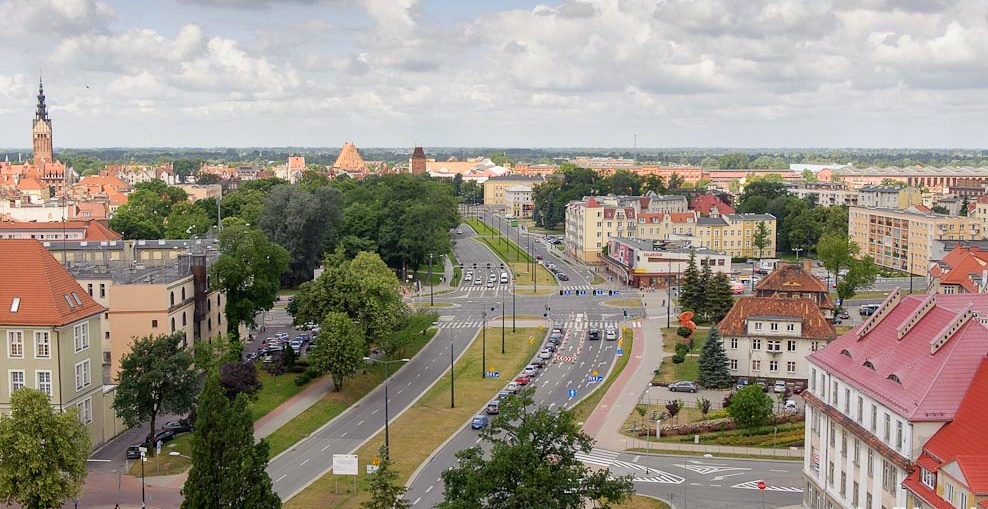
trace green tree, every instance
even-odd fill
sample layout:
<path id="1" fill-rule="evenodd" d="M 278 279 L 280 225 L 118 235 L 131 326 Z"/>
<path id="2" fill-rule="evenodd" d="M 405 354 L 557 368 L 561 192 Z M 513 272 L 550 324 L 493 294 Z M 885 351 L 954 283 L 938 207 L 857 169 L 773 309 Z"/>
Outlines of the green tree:
<path id="1" fill-rule="evenodd" d="M 369 489 L 371 498 L 360 505 L 362 509 L 409 509 L 411 504 L 404 496 L 408 489 L 401 483 L 399 473 L 393 469 L 393 465 L 388 456 L 386 448 L 382 445 L 377 455 L 380 460 L 377 470 L 368 476 L 370 486 Z"/>
<path id="2" fill-rule="evenodd" d="M 887 186 L 901 188 L 907 187 L 907 182 L 898 179 L 890 178 L 884 178 L 881 182 L 881 186 Z"/>
<path id="3" fill-rule="evenodd" d="M 546 507 L 561 509 L 581 509 L 590 503 L 603 509 L 626 500 L 633 492 L 633 485 L 629 477 L 615 477 L 607 470 L 591 470 L 576 458 L 576 452 L 589 453 L 594 440 L 583 433 L 570 412 L 538 407 L 532 408 L 531 389 L 502 403 L 501 414 L 493 419 L 491 426 L 479 433 L 484 444 L 457 452 L 458 464 L 442 474 L 444 485 L 444 500 L 436 507 L 443 509 L 525 508 Z"/>
<path id="4" fill-rule="evenodd" d="M 220 235 L 220 255 L 210 269 L 211 277 L 216 288 L 224 292 L 226 298 L 225 311 L 227 322 L 227 332 L 231 342 L 239 342 L 239 325 L 256 326 L 255 317 L 258 312 L 272 309 L 279 288 L 280 276 L 288 268 L 289 254 L 283 247 L 269 241 L 262 231 L 244 226 L 232 226 L 224 229 Z"/>
<path id="5" fill-rule="evenodd" d="M 196 376 L 193 367 L 193 356 L 182 347 L 185 340 L 183 333 L 135 338 L 130 352 L 123 355 L 120 362 L 119 381 L 112 407 L 128 427 L 136 427 L 145 421 L 149 422 L 152 433 L 156 430 L 156 417 L 163 412 L 180 415 L 189 412 L 193 407 L 196 388 Z"/>
<path id="6" fill-rule="evenodd" d="M 960 211 L 960 215 L 965 217 L 969 215 L 969 210 L 970 202 L 967 196 L 964 196 L 962 200 Z"/>
<path id="7" fill-rule="evenodd" d="M 774 174 L 761 177 L 752 177 L 746 180 L 743 192 L 740 197 L 736 208 L 738 212 L 747 213 L 765 213 L 769 211 L 767 205 L 770 201 L 788 196 L 788 189 L 786 184 L 780 176 Z"/>
<path id="8" fill-rule="evenodd" d="M 166 239 L 184 239 L 191 238 L 192 235 L 201 235 L 207 232 L 214 223 L 212 219 L 199 207 L 192 203 L 186 201 L 178 203 L 172 206 L 171 210 L 165 221 L 164 235 Z"/>
<path id="9" fill-rule="evenodd" d="M 400 295 L 400 283 L 394 273 L 376 253 L 360 252 L 353 260 L 340 261 L 338 256 L 326 257 L 326 269 L 320 277 L 301 286 L 294 300 L 294 319 L 296 323 L 314 322 L 319 324 L 330 312 L 342 312 L 359 324 L 366 342 L 384 345 L 393 332 L 401 328 L 407 320 L 407 309 Z"/>
<path id="10" fill-rule="evenodd" d="M 758 258 L 763 258 L 765 248 L 771 244 L 771 240 L 769 237 L 768 227 L 764 221 L 759 221 L 756 225 L 752 240 L 752 244 L 758 251 Z"/>
<path id="11" fill-rule="evenodd" d="M 694 310 L 697 317 L 698 322 L 700 319 L 707 320 L 709 311 L 707 307 L 707 295 L 714 278 L 711 265 L 711 260 L 707 258 L 701 261 L 701 267 L 698 285 L 700 290 L 697 296 Z"/>
<path id="12" fill-rule="evenodd" d="M 738 426 L 747 429 L 749 433 L 766 422 L 772 414 L 772 408 L 773 404 L 770 396 L 764 392 L 760 386 L 751 383 L 732 395 L 727 411 L 730 416 Z"/>
<path id="13" fill-rule="evenodd" d="M 703 293 L 704 289 L 700 285 L 700 274 L 696 264 L 696 257 L 695 250 L 691 250 L 688 267 L 684 270 L 679 292 L 679 301 L 680 307 L 684 310 L 690 310 L 697 314 L 702 306 Z"/>
<path id="14" fill-rule="evenodd" d="M 216 509 L 232 507 L 246 507 L 264 509 L 281 507 L 280 497 L 273 491 L 271 479 L 265 470 L 268 458 L 268 444 L 264 440 L 254 443 L 253 423 L 245 394 L 241 394 L 232 400 L 228 399 L 221 388 L 217 377 L 214 373 L 206 379 L 197 410 L 196 431 L 192 439 L 192 467 L 182 490 L 183 498 L 182 509 Z"/>
<path id="15" fill-rule="evenodd" d="M 327 240 L 335 243 L 342 220 L 341 212 L 342 195 L 338 189 L 327 187 L 317 188 L 313 193 L 296 186 L 286 184 L 271 188 L 265 200 L 258 224 L 270 240 L 285 248 L 292 255 L 288 271 L 283 273 L 281 281 L 285 286 L 294 287 L 312 279 L 313 272 L 322 258 L 327 247 L 333 248 L 335 245 L 327 245 Z"/>
<path id="16" fill-rule="evenodd" d="M 879 273 L 879 269 L 871 256 L 865 256 L 859 260 L 852 260 L 846 274 L 838 283 L 836 289 L 840 302 L 844 302 L 854 297 L 859 289 L 870 287 L 876 280 Z"/>
<path id="17" fill-rule="evenodd" d="M 722 156 L 718 159 L 718 165 L 719 169 L 749 169 L 749 158 L 747 154 L 739 152 L 735 152 L 733 153 L 729 153 Z"/>
<path id="18" fill-rule="evenodd" d="M 10 394 L 10 414 L 0 419 L 0 499 L 9 504 L 15 503 L 26 509 L 45 509 L 61 507 L 69 498 L 78 498 L 87 475 L 86 461 L 90 451 L 90 439 L 88 430 L 79 420 L 79 410 L 74 407 L 64 412 L 52 407 L 47 394 L 33 389 L 22 388 Z"/>
<path id="19" fill-rule="evenodd" d="M 705 343 L 698 360 L 699 373 L 698 384 L 707 389 L 723 389 L 731 387 L 733 380 L 729 370 L 729 364 L 717 324 L 713 324 L 710 329 Z"/>
<path id="20" fill-rule="evenodd" d="M 339 312 L 329 312 L 321 324 L 321 329 L 315 340 L 316 348 L 309 353 L 310 363 L 321 372 L 328 373 L 332 376 L 337 392 L 343 389 L 344 383 L 363 367 L 367 347 L 361 330 L 350 318 L 347 314 Z"/>
<path id="21" fill-rule="evenodd" d="M 943 215 L 950 215 L 950 211 L 944 206 L 939 204 L 932 207 L 931 208 L 932 212 Z"/>
<path id="22" fill-rule="evenodd" d="M 170 187 L 158 180 L 135 184 L 135 189 L 128 197 L 128 201 L 118 208 L 108 223 L 114 231 L 123 232 L 125 239 L 160 239 L 165 233 L 165 221 L 175 204 L 187 202 L 187 193 L 183 190 L 176 187 Z"/>
<path id="23" fill-rule="evenodd" d="M 843 269 L 849 269 L 854 261 L 859 251 L 858 245 L 845 236 L 825 234 L 821 237 L 817 245 L 817 254 L 819 259 L 827 270 L 833 274 L 838 284 L 838 291 L 840 287 L 840 276 Z M 834 313 L 838 311 L 835 306 Z"/>
<path id="24" fill-rule="evenodd" d="M 733 305 L 733 300 L 731 292 L 731 283 L 729 277 L 725 274 L 719 273 L 713 276 L 704 294 L 705 310 L 711 322 L 716 323 L 720 321 L 730 310 Z"/>
<path id="25" fill-rule="evenodd" d="M 196 184 L 205 185 L 210 185 L 219 184 L 221 180 L 219 176 L 215 173 L 201 172 L 197 172 L 196 177 Z"/>

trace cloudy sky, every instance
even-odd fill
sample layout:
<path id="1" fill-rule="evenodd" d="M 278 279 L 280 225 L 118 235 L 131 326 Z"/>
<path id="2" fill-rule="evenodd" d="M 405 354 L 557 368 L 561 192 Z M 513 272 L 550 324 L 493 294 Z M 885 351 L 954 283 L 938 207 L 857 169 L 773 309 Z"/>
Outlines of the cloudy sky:
<path id="1" fill-rule="evenodd" d="M 0 0 L 0 147 L 29 147 L 38 77 L 43 74 L 57 147 L 161 146 L 232 147 L 259 146 L 339 146 L 348 139 L 363 147 L 392 146 L 631 147 L 636 136 L 641 147 L 986 147 L 988 137 L 988 0 L 580 0 L 540 2 L 517 0 Z"/>

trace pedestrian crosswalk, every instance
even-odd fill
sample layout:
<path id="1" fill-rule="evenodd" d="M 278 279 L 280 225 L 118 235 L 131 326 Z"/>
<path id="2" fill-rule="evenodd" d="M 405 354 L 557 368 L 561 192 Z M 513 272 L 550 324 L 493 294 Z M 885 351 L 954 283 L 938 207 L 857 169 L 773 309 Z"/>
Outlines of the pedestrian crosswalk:
<path id="1" fill-rule="evenodd" d="M 622 461 L 617 459 L 620 453 L 612 451 L 597 449 L 592 449 L 589 454 L 579 452 L 575 454 L 576 459 L 586 464 L 595 465 L 619 471 L 629 471 L 636 482 L 643 482 L 673 484 L 681 484 L 686 480 L 682 477 L 677 475 L 634 463 Z"/>
<path id="2" fill-rule="evenodd" d="M 802 493 L 803 491 L 801 488 L 766 485 L 765 490 L 770 491 L 791 492 Z M 759 480 L 753 480 L 731 486 L 733 488 L 746 489 L 759 490 L 758 486 Z"/>

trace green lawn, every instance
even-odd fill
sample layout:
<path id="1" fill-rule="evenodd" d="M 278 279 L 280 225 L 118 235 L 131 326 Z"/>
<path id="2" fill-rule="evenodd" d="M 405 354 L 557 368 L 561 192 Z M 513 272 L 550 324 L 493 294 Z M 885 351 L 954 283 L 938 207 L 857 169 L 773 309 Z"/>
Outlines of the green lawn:
<path id="1" fill-rule="evenodd" d="M 164 475 L 173 475 L 183 472 L 191 466 L 191 449 L 192 433 L 185 433 L 180 435 L 175 439 L 163 445 L 161 455 L 156 457 L 148 457 L 144 465 L 144 473 L 145 477 Z M 141 460 L 128 460 L 130 466 L 129 471 L 130 475 L 141 476 Z M 180 454 L 172 456 L 170 452 L 177 452 Z M 149 450 L 149 454 L 155 452 Z"/>
<path id="2" fill-rule="evenodd" d="M 296 386 L 294 379 L 297 374 L 293 373 L 285 373 L 275 378 L 259 366 L 258 369 L 259 378 L 263 385 L 262 389 L 257 393 L 257 399 L 251 406 L 251 414 L 254 421 L 256 421 L 305 388 Z"/>
<path id="3" fill-rule="evenodd" d="M 698 380 L 698 360 L 707 336 L 708 329 L 697 329 L 694 333 L 694 346 L 692 351 L 681 364 L 674 364 L 669 356 L 664 358 L 658 372 L 653 378 L 653 383 L 667 384 L 682 380 Z M 671 329 L 663 329 L 663 349 L 667 352 L 675 352 L 675 345 L 683 340 L 676 333 L 676 328 Z"/>

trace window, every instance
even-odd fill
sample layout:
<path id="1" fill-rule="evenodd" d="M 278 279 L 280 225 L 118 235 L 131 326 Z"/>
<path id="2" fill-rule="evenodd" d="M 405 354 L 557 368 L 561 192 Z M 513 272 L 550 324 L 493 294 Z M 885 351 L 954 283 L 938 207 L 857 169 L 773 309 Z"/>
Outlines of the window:
<path id="1" fill-rule="evenodd" d="M 106 297 L 106 285 L 102 283 L 99 286 L 99 295 L 102 299 Z"/>
<path id="2" fill-rule="evenodd" d="M 78 352 L 87 349 L 90 345 L 88 332 L 88 323 L 83 323 L 73 327 L 73 332 L 75 352 Z"/>
<path id="3" fill-rule="evenodd" d="M 7 345 L 8 347 L 7 352 L 9 358 L 24 358 L 24 354 L 23 331 L 7 331 Z"/>
<path id="4" fill-rule="evenodd" d="M 846 472 L 842 471 L 840 475 L 840 494 L 842 497 L 846 497 Z"/>
<path id="5" fill-rule="evenodd" d="M 769 360 L 769 371 L 772 372 L 778 372 L 778 369 L 779 365 L 778 361 L 773 360 Z"/>
<path id="6" fill-rule="evenodd" d="M 871 424 L 870 428 L 873 433 L 876 432 L 877 426 L 877 409 L 876 405 L 872 404 L 871 407 Z"/>
<path id="7" fill-rule="evenodd" d="M 91 398 L 87 398 L 78 405 L 79 411 L 79 417 L 80 421 L 84 424 L 89 424 L 93 422 L 92 409 L 92 402 Z"/>
<path id="8" fill-rule="evenodd" d="M 851 400 L 850 389 L 846 388 L 845 390 L 844 407 L 844 413 L 849 416 L 850 416 L 850 404 Z"/>
<path id="9" fill-rule="evenodd" d="M 52 375 L 51 371 L 36 371 L 36 377 L 37 387 L 39 391 L 43 392 L 49 396 L 52 396 Z"/>
<path id="10" fill-rule="evenodd" d="M 752 350 L 761 350 L 761 339 L 752 339 Z"/>
<path id="11" fill-rule="evenodd" d="M 35 353 L 35 358 L 50 358 L 51 354 L 50 349 L 50 333 L 46 331 L 34 331 Z"/>
<path id="12" fill-rule="evenodd" d="M 838 404 L 838 382 L 834 381 L 832 383 L 831 400 L 831 404 L 835 406 Z"/>
<path id="13" fill-rule="evenodd" d="M 90 359 L 83 360 L 85 361 L 80 362 L 75 365 L 75 383 L 77 391 L 89 386 L 91 384 L 90 365 Z"/>
<path id="14" fill-rule="evenodd" d="M 833 461 L 829 462 L 828 471 L 828 483 L 832 488 L 834 484 L 834 479 L 835 467 Z"/>
<path id="15" fill-rule="evenodd" d="M 730 342 L 730 346 L 732 350 L 734 350 L 738 349 L 738 339 L 736 338 L 731 338 Z"/>
<path id="16" fill-rule="evenodd" d="M 928 470 L 921 468 L 921 480 L 923 484 L 932 489 L 935 488 L 936 477 L 934 473 Z"/>
<path id="17" fill-rule="evenodd" d="M 836 443 L 836 426 L 834 421 L 831 421 L 830 423 L 829 442 L 830 447 L 834 447 Z"/>
<path id="18" fill-rule="evenodd" d="M 890 442 L 891 434 L 891 417 L 888 413 L 884 413 L 884 440 L 886 443 Z"/>
<path id="19" fill-rule="evenodd" d="M 853 462 L 855 466 L 859 465 L 860 455 L 860 445 L 861 443 L 859 439 L 855 438 L 854 441 L 854 457 Z"/>
<path id="20" fill-rule="evenodd" d="M 760 322 L 755 322 L 754 327 L 755 330 L 761 330 L 762 328 L 762 323 Z"/>
<path id="21" fill-rule="evenodd" d="M 882 485 L 884 490 L 894 494 L 896 489 L 896 468 L 888 460 L 883 460 L 883 481 Z"/>
<path id="22" fill-rule="evenodd" d="M 752 371 L 760 371 L 760 360 L 752 360 Z"/>
<path id="23" fill-rule="evenodd" d="M 738 360 L 736 359 L 730 359 L 729 362 L 729 369 L 733 370 L 737 370 L 738 368 Z"/>
<path id="24" fill-rule="evenodd" d="M 847 447 L 848 443 L 847 432 L 844 428 L 841 431 L 841 438 L 842 442 L 841 449 L 841 453 L 845 455 L 847 454 Z"/>
<path id="25" fill-rule="evenodd" d="M 25 372 L 22 370 L 11 370 L 10 373 L 10 389 L 11 393 L 25 387 Z"/>
<path id="26" fill-rule="evenodd" d="M 961 490 L 958 490 L 958 502 L 955 507 L 966 509 L 969 507 L 967 502 L 968 498 L 967 493 Z"/>
<path id="27" fill-rule="evenodd" d="M 773 331 L 778 331 L 778 323 L 776 323 L 772 322 L 774 323 L 770 323 L 770 330 Z"/>
<path id="28" fill-rule="evenodd" d="M 815 391 L 816 389 L 816 372 L 815 368 L 811 370 L 810 382 L 811 388 L 810 386 L 811 391 Z"/>
<path id="29" fill-rule="evenodd" d="M 819 341 L 812 341 L 811 344 L 811 351 L 817 351 L 819 347 Z"/>
<path id="30" fill-rule="evenodd" d="M 867 457 L 867 473 L 869 477 L 874 476 L 874 452 L 869 446 Z"/>
<path id="31" fill-rule="evenodd" d="M 796 351 L 796 341 L 790 340 L 788 341 L 787 342 L 787 351 L 792 352 Z"/>
<path id="32" fill-rule="evenodd" d="M 768 340 L 767 343 L 767 350 L 771 352 L 781 352 L 781 340 Z"/>
<path id="33" fill-rule="evenodd" d="M 862 396 L 859 395 L 857 398 L 857 419 L 856 419 L 858 423 L 861 423 L 863 418 L 863 400 Z"/>
<path id="34" fill-rule="evenodd" d="M 87 286 L 87 293 L 91 296 L 93 296 L 93 285 L 92 283 L 88 283 Z"/>
<path id="35" fill-rule="evenodd" d="M 795 324 L 794 324 L 791 323 L 786 325 L 786 330 L 790 332 L 795 331 Z"/>
<path id="36" fill-rule="evenodd" d="M 170 328 L 171 328 L 170 332 L 173 333 L 175 332 L 176 328 L 176 324 L 175 317 L 171 317 L 170 322 Z"/>
<path id="37" fill-rule="evenodd" d="M 951 483 L 946 483 L 944 492 L 945 496 L 943 498 L 950 503 L 953 503 L 954 493 L 954 487 Z"/>
<path id="38" fill-rule="evenodd" d="M 791 374 L 796 372 L 796 361 L 787 361 L 787 372 Z"/>
<path id="39" fill-rule="evenodd" d="M 852 482 L 852 491 L 851 495 L 852 501 L 852 506 L 857 507 L 859 499 L 859 487 L 858 482 Z"/>
<path id="40" fill-rule="evenodd" d="M 157 329 L 158 327 L 158 321 L 156 320 L 151 320 L 151 328 L 153 329 Z"/>
<path id="41" fill-rule="evenodd" d="M 896 449 L 901 451 L 903 444 L 903 425 L 902 421 L 896 420 Z"/>
<path id="42" fill-rule="evenodd" d="M 813 415 L 812 430 L 818 435 L 820 434 L 821 424 L 821 415 L 819 412 L 813 411 Z"/>

